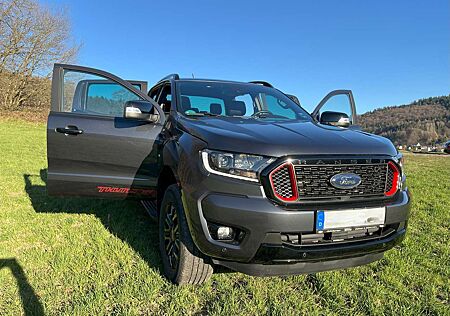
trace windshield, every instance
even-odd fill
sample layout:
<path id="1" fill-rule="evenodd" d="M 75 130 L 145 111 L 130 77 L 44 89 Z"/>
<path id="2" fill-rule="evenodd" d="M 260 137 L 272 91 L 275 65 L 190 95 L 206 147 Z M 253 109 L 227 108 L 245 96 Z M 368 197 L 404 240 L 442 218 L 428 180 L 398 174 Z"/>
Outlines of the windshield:
<path id="1" fill-rule="evenodd" d="M 180 81 L 177 83 L 178 103 L 178 111 L 184 115 L 189 116 L 216 116 L 250 118 L 254 118 L 270 120 L 298 120 L 307 121 L 312 120 L 307 112 L 281 92 L 275 89 L 256 84 L 206 81 Z"/>

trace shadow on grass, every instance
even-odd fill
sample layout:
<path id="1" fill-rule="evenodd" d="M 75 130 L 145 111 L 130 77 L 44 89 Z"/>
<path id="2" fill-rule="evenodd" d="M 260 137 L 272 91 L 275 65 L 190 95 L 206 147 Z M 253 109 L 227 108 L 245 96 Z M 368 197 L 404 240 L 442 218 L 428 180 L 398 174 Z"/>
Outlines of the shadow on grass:
<path id="1" fill-rule="evenodd" d="M 47 195 L 46 187 L 47 179 L 47 169 L 41 169 L 39 175 L 24 174 L 25 188 L 33 207 L 36 212 L 41 213 L 91 214 L 99 218 L 105 228 L 114 235 L 130 245 L 148 264 L 152 268 L 162 270 L 158 246 L 158 229 L 156 223 L 153 223 L 142 206 L 138 201 L 128 200 L 106 200 L 90 198 L 63 198 L 51 197 Z M 45 185 L 36 185 L 32 183 L 42 179 Z"/>
<path id="2" fill-rule="evenodd" d="M 29 283 L 25 274 L 22 268 L 19 264 L 16 259 L 12 258 L 7 258 L 3 259 L 0 259 L 0 270 L 4 268 L 9 268 L 16 280 L 24 311 L 24 315 L 44 315 L 43 307 L 38 298 L 33 288 Z"/>

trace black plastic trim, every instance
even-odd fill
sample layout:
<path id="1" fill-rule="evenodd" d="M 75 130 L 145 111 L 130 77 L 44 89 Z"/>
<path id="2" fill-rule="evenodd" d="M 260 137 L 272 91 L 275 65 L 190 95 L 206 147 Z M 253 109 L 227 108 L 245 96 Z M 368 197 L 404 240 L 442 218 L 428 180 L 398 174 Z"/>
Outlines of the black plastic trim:
<path id="1" fill-rule="evenodd" d="M 272 244 L 262 244 L 254 258 L 251 262 L 256 263 L 272 264 L 281 263 L 287 263 L 299 261 L 319 261 L 360 256 L 368 254 L 387 251 L 402 241 L 406 233 L 406 229 L 402 229 L 386 237 L 368 241 L 367 240 L 355 243 L 334 244 L 319 246 L 291 246 L 284 244 L 280 245 Z"/>
<path id="2" fill-rule="evenodd" d="M 292 275 L 314 273 L 325 271 L 341 269 L 365 265 L 380 259 L 383 257 L 383 253 L 377 253 L 358 257 L 335 260 L 316 262 L 301 262 L 290 264 L 284 264 L 270 265 L 250 263 L 233 262 L 213 259 L 213 263 L 226 267 L 235 271 L 254 276 L 275 276 Z"/>

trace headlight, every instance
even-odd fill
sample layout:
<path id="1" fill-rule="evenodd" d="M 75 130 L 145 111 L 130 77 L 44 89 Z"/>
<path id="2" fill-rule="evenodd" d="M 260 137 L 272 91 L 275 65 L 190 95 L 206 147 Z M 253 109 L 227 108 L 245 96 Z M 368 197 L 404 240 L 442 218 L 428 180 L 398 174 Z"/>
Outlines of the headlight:
<path id="1" fill-rule="evenodd" d="M 228 153 L 219 151 L 205 150 L 201 152 L 203 164 L 206 170 L 212 173 L 230 177 L 256 182 L 258 181 L 257 176 L 259 171 L 272 162 L 275 159 L 266 157 L 254 155 L 244 154 Z"/>

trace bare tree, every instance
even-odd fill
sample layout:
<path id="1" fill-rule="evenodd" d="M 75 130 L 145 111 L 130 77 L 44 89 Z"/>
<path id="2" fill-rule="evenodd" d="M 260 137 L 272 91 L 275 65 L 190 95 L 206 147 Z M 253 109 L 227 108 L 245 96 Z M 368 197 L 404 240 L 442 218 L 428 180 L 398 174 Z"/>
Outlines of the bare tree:
<path id="1" fill-rule="evenodd" d="M 53 62 L 70 62 L 75 58 L 80 46 L 72 41 L 70 24 L 65 10 L 55 11 L 41 5 L 35 0 L 0 0 L 0 105 L 9 108 L 17 108 L 24 104 L 35 92 L 37 82 L 49 84 L 49 80 L 38 80 L 49 78 Z M 43 88 L 48 90 L 48 86 Z"/>

